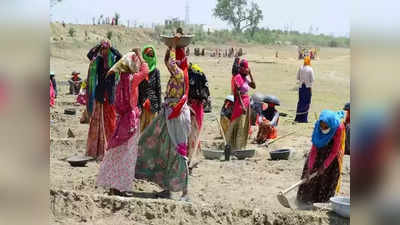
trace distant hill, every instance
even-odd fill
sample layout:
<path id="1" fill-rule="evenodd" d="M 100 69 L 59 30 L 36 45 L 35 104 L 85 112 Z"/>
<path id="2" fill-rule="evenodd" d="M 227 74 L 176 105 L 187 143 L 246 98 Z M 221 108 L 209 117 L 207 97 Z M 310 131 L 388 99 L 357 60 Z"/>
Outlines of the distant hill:
<path id="1" fill-rule="evenodd" d="M 113 45 L 122 49 L 136 47 L 134 46 L 150 43 L 157 41 L 154 37 L 154 33 L 151 29 L 137 28 L 129 28 L 122 26 L 100 25 L 89 25 L 67 24 L 63 27 L 62 23 L 50 23 L 50 44 L 62 46 L 70 48 L 77 47 L 89 47 L 110 36 Z"/>

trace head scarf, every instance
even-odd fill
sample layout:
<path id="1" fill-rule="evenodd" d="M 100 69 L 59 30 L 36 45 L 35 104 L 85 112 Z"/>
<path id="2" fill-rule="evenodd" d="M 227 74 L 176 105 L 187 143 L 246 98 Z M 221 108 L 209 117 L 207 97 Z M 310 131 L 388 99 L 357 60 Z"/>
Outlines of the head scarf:
<path id="1" fill-rule="evenodd" d="M 247 69 L 248 69 L 249 65 L 248 66 L 248 61 L 246 59 L 242 59 L 240 62 L 240 68 Z"/>
<path id="2" fill-rule="evenodd" d="M 113 63 L 113 58 L 112 54 L 110 54 L 111 43 L 108 41 L 104 40 L 102 41 L 101 42 L 101 47 L 100 52 L 102 48 L 103 49 L 107 49 L 107 51 L 106 55 L 102 55 L 104 60 L 104 68 L 107 70 L 109 70 L 114 62 Z"/>
<path id="3" fill-rule="evenodd" d="M 191 66 L 192 70 L 196 71 L 200 73 L 203 73 L 203 71 L 198 64 L 191 64 Z"/>
<path id="4" fill-rule="evenodd" d="M 341 120 L 344 116 L 344 112 L 342 111 L 335 112 L 330 110 L 323 110 L 320 115 L 319 119 L 317 120 L 315 124 L 314 129 L 312 136 L 312 143 L 318 148 L 320 148 L 326 146 L 331 140 L 335 134 L 338 127 L 339 127 Z M 322 121 L 324 122 L 329 126 L 330 130 L 328 134 L 323 134 L 320 128 L 320 122 Z"/>
<path id="5" fill-rule="evenodd" d="M 188 67 L 187 58 L 185 54 L 184 48 L 176 48 L 176 58 L 178 66 L 183 70 L 187 69 Z"/>
<path id="6" fill-rule="evenodd" d="M 306 65 L 310 66 L 311 64 L 311 60 L 309 56 L 305 56 L 307 57 L 304 57 L 304 66 L 308 66 Z"/>
<path id="7" fill-rule="evenodd" d="M 239 61 L 240 63 L 240 58 L 236 57 L 234 60 L 234 62 L 232 68 L 232 75 L 235 76 L 239 73 L 240 68 Z"/>
<path id="8" fill-rule="evenodd" d="M 155 48 L 151 45 L 145 45 L 142 51 L 142 55 L 143 59 L 147 62 L 149 68 L 149 72 L 152 72 L 156 67 L 157 62 L 157 58 Z M 154 55 L 155 56 L 151 57 L 146 54 L 146 50 L 149 49 L 149 48 L 153 50 Z"/>
<path id="9" fill-rule="evenodd" d="M 105 40 L 102 40 L 101 43 L 101 47 L 104 48 L 110 48 L 111 46 L 109 42 Z"/>
<path id="10" fill-rule="evenodd" d="M 239 66 L 240 66 L 239 72 L 243 77 L 244 75 L 240 73 L 242 69 L 248 69 L 249 68 L 248 61 L 245 59 L 244 59 L 240 60 L 240 62 Z"/>

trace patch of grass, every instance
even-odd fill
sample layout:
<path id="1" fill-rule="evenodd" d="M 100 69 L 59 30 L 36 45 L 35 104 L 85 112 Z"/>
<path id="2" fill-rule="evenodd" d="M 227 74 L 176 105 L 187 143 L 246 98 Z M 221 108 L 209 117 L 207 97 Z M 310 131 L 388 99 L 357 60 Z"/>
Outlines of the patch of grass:
<path id="1" fill-rule="evenodd" d="M 107 33 L 107 37 L 110 41 L 112 39 L 113 33 L 112 31 L 108 31 Z"/>

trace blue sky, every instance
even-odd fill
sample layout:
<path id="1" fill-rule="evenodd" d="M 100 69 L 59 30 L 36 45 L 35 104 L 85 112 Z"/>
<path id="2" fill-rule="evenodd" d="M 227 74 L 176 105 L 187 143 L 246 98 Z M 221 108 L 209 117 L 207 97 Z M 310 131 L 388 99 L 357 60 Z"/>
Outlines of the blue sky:
<path id="1" fill-rule="evenodd" d="M 283 29 L 287 25 L 291 26 L 294 30 L 298 30 L 307 33 L 311 25 L 314 28 L 319 28 L 319 33 L 339 35 L 344 35 L 348 36 L 350 32 L 350 16 L 351 4 L 345 0 L 305 0 L 301 1 L 287 0 L 253 0 L 258 3 L 264 14 L 264 19 L 259 26 L 264 27 Z M 90 0 L 64 0 L 53 7 L 50 12 L 52 21 L 63 21 L 74 23 L 90 23 L 93 17 L 102 14 L 106 16 L 112 16 L 116 12 L 120 13 L 122 22 L 126 24 L 128 19 L 132 25 L 135 20 L 140 24 L 150 25 L 153 23 L 162 23 L 164 19 L 176 17 L 183 19 L 185 18 L 185 10 L 186 0 L 157 0 L 149 1 L 127 0 L 98 0 L 94 1 Z M 217 28 L 229 28 L 226 23 L 212 16 L 212 10 L 215 6 L 217 0 L 188 0 L 190 7 L 190 19 L 191 23 L 204 24 Z"/>

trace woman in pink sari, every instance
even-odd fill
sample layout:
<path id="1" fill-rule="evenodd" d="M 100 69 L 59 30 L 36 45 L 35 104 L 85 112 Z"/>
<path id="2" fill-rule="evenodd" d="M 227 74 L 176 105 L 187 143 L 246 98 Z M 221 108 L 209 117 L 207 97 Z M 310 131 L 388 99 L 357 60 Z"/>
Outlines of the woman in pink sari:
<path id="1" fill-rule="evenodd" d="M 53 87 L 53 85 L 50 79 L 50 100 L 49 98 L 50 102 L 50 107 L 54 107 L 55 103 L 55 91 Z"/>
<path id="2" fill-rule="evenodd" d="M 119 80 L 117 87 L 115 99 L 115 108 L 118 116 L 116 129 L 108 144 L 108 148 L 105 154 L 103 161 L 101 162 L 99 174 L 97 180 L 97 185 L 110 189 L 110 194 L 114 195 L 127 196 L 127 192 L 131 191 L 132 187 L 132 183 L 135 177 L 135 171 L 138 149 L 138 141 L 140 134 L 140 125 L 139 127 L 140 112 L 137 106 L 138 94 L 138 86 L 144 79 L 148 79 L 149 70 L 147 63 L 143 61 L 139 49 L 134 49 L 133 52 L 129 52 L 110 69 L 106 76 L 116 76 L 116 80 Z M 121 76 L 118 78 L 118 73 Z"/>
<path id="3" fill-rule="evenodd" d="M 250 100 L 248 93 L 250 87 L 254 89 L 257 88 L 253 78 L 248 65 L 248 61 L 244 59 L 240 60 L 236 58 L 233 66 L 232 73 L 232 79 L 231 84 L 232 92 L 234 96 L 234 106 L 231 118 L 231 122 L 226 136 L 227 144 L 230 145 L 230 149 L 234 151 L 236 150 L 240 150 L 246 147 L 249 131 Z M 249 75 L 250 81 L 248 78 Z"/>

